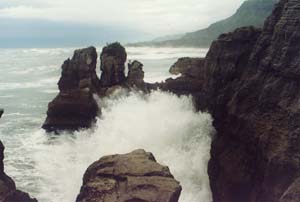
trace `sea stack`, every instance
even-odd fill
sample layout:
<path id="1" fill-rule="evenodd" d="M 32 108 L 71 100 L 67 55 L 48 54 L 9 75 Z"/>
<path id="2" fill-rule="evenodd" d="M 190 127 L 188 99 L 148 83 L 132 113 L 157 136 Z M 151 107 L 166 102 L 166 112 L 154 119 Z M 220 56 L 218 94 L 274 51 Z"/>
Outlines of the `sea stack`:
<path id="1" fill-rule="evenodd" d="M 115 42 L 104 47 L 100 56 L 101 62 L 100 70 L 102 71 L 101 76 L 100 83 L 102 87 L 110 87 L 123 84 L 125 81 L 125 63 L 127 59 L 127 54 L 124 47 L 119 43 Z"/>
<path id="2" fill-rule="evenodd" d="M 126 202 L 178 202 L 179 197 L 182 189 L 179 183 L 174 178 L 170 172 L 168 167 L 158 164 L 152 154 L 144 151 L 145 150 L 136 150 L 130 153 L 122 155 L 115 155 L 102 157 L 102 158 L 91 165 L 87 170 L 84 176 L 80 193 L 77 198 L 76 202 L 90 202 L 94 201 L 111 202 L 115 202 L 119 201 Z"/>
<path id="3" fill-rule="evenodd" d="M 94 96 L 102 97 L 111 95 L 115 90 L 120 88 L 140 90 L 144 92 L 149 92 L 148 87 L 144 81 L 144 76 L 143 65 L 138 60 L 128 64 L 128 77 L 125 76 L 125 63 L 127 59 L 127 54 L 125 49 L 120 43 L 116 42 L 104 47 L 100 55 L 101 63 L 100 67 L 101 73 L 101 80 L 97 76 L 96 70 L 97 60 L 97 53 L 95 48 L 91 47 L 83 49 L 75 50 L 72 59 L 67 59 L 61 67 L 62 71 L 58 84 L 60 92 L 48 105 L 47 117 L 42 127 L 44 129 L 48 132 L 57 132 L 63 130 L 75 131 L 84 128 L 90 128 L 95 121 L 96 116 L 100 114 L 101 110 L 98 106 L 95 100 Z"/>
<path id="4" fill-rule="evenodd" d="M 47 118 L 42 127 L 49 132 L 63 130 L 77 130 L 81 128 L 85 128 L 90 127 L 93 122 L 94 122 L 99 110 L 93 95 L 97 89 L 99 84 L 99 80 L 96 74 L 97 53 L 95 47 L 89 47 L 89 48 L 77 50 L 75 51 L 72 59 L 67 59 L 62 66 L 62 73 L 58 84 L 60 92 L 57 96 L 48 106 Z"/>

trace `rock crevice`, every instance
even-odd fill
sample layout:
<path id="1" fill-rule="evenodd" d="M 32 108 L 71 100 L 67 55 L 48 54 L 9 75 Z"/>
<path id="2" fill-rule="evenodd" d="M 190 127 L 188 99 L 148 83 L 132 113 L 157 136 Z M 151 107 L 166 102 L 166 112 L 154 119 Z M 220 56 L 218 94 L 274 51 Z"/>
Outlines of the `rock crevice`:
<path id="1" fill-rule="evenodd" d="M 281 0 L 275 7 L 272 14 L 266 21 L 262 30 L 251 27 L 240 28 L 230 33 L 221 35 L 217 40 L 213 42 L 203 64 L 195 67 L 200 74 L 196 78 L 187 76 L 167 81 L 162 87 L 177 94 L 190 93 L 194 96 L 195 104 L 199 110 L 207 110 L 212 114 L 217 134 L 212 144 L 211 157 L 208 168 L 214 202 L 232 202 L 249 201 L 253 202 L 298 201 L 299 191 L 298 184 L 300 165 L 300 85 L 299 81 L 300 63 L 300 2 L 296 0 Z M 201 81 L 196 88 L 196 81 Z M 185 86 L 184 92 L 179 88 Z"/>

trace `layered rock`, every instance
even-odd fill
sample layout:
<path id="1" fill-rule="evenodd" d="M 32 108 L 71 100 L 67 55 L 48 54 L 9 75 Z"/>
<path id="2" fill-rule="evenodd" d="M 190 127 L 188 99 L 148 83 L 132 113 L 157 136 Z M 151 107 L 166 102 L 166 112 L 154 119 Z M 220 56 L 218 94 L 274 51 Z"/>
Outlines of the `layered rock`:
<path id="1" fill-rule="evenodd" d="M 201 74 L 202 73 L 197 71 L 199 71 L 203 68 L 200 68 L 204 65 L 204 61 L 206 61 L 202 58 L 193 58 L 186 57 L 182 58 L 179 58 L 177 62 L 171 66 L 171 67 L 169 70 L 170 73 L 175 75 L 179 75 L 180 74 L 184 76 L 188 76 L 193 77 Z"/>
<path id="2" fill-rule="evenodd" d="M 238 29 L 232 33 L 221 35 L 217 40 L 213 42 L 202 66 L 201 74 L 197 76 L 200 83 L 198 87 L 188 84 L 196 78 L 189 77 L 179 78 L 175 80 L 168 80 L 173 83 L 163 85 L 166 89 L 179 94 L 183 93 L 177 89 L 179 82 L 183 83 L 187 87 L 185 91 L 190 91 L 194 96 L 197 109 L 208 110 L 213 115 L 214 123 L 217 133 L 212 145 L 211 158 L 208 169 L 214 202 L 248 202 L 299 201 L 300 153 L 300 27 L 300 2 L 296 0 L 281 0 L 276 6 L 272 14 L 267 20 L 262 30 L 250 27 Z"/>
<path id="3" fill-rule="evenodd" d="M 120 155 L 105 156 L 91 165 L 87 170 L 84 176 L 80 193 L 77 198 L 76 202 L 90 202 L 94 201 L 111 202 L 177 202 L 181 192 L 181 187 L 177 181 L 173 177 L 168 168 L 157 163 L 153 155 L 142 150 L 137 150 L 128 154 Z"/>
<path id="4" fill-rule="evenodd" d="M 125 63 L 127 59 L 127 54 L 124 47 L 119 43 L 117 42 L 115 43 L 110 44 L 103 48 L 100 58 L 101 60 L 101 64 L 100 68 L 102 72 L 100 82 L 102 87 L 110 87 L 115 85 L 119 85 L 125 82 Z"/>
<path id="5" fill-rule="evenodd" d="M 99 80 L 96 74 L 97 53 L 95 47 L 91 47 L 84 49 L 76 50 L 71 60 L 70 59 L 66 60 L 62 66 L 62 73 L 58 84 L 60 92 L 53 101 L 49 103 L 48 108 L 47 117 L 42 127 L 47 131 L 70 130 L 77 130 L 81 128 L 90 127 L 94 120 L 99 110 L 96 102 L 93 97 L 93 93 L 95 93 L 99 87 Z"/>
<path id="6" fill-rule="evenodd" d="M 17 190 L 16 187 L 15 183 L 10 177 L 5 174 L 4 169 L 4 162 L 3 164 L 4 156 L 4 149 L 5 149 L 1 141 L 0 142 L 0 201 L 3 202 L 37 202 L 37 200 L 35 199 L 30 198 L 30 197 L 27 193 Z"/>
<path id="7" fill-rule="evenodd" d="M 144 77 L 143 64 L 140 62 L 136 60 L 128 64 L 128 74 L 126 80 L 126 84 L 132 87 L 136 88 L 145 92 L 148 92 L 149 90 L 145 82 L 144 81 Z"/>
<path id="8" fill-rule="evenodd" d="M 154 87 L 144 82 L 143 64 L 137 61 L 128 64 L 128 77 L 125 76 L 125 63 L 127 58 L 127 54 L 124 47 L 120 43 L 116 42 L 104 47 L 100 56 L 101 63 L 100 67 L 101 71 L 101 79 L 99 80 L 96 73 L 97 57 L 96 49 L 92 47 L 76 50 L 73 55 L 72 59 L 67 59 L 62 66 L 62 73 L 58 85 L 60 92 L 53 101 L 49 103 L 48 108 L 47 117 L 42 127 L 49 132 L 53 131 L 57 132 L 60 130 L 77 130 L 81 128 L 85 128 L 90 127 L 95 120 L 95 118 L 100 111 L 94 98 L 94 95 L 101 97 L 109 96 L 118 89 L 124 88 L 128 90 L 133 89 L 147 92 Z"/>

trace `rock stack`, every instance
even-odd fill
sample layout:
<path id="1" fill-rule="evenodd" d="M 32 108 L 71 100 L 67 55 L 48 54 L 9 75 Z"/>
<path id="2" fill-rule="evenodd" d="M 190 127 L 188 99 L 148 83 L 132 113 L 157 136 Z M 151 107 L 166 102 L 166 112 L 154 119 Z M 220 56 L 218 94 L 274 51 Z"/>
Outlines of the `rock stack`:
<path id="1" fill-rule="evenodd" d="M 110 95 L 115 90 L 119 88 L 124 88 L 128 89 L 132 88 L 146 92 L 149 91 L 148 86 L 143 82 L 144 76 L 143 67 L 142 63 L 135 61 L 129 64 L 127 78 L 125 75 L 125 63 L 127 59 L 127 55 L 125 49 L 120 43 L 116 42 L 108 45 L 104 47 L 100 56 L 101 62 L 100 68 L 101 72 L 101 78 L 99 79 L 96 72 L 97 58 L 97 53 L 95 48 L 91 47 L 84 49 L 76 50 L 73 55 L 72 59 L 67 59 L 62 66 L 62 73 L 58 85 L 60 91 L 56 98 L 48 105 L 47 117 L 42 127 L 48 132 L 64 130 L 69 130 L 73 131 L 78 129 L 90 127 L 95 121 L 96 116 L 101 113 L 93 96 L 97 96 L 101 97 Z"/>
<path id="2" fill-rule="evenodd" d="M 93 93 L 97 90 L 99 83 L 96 73 L 97 53 L 94 47 L 74 51 L 73 59 L 66 60 L 62 66 L 62 73 L 58 84 L 60 92 L 53 101 L 49 103 L 48 108 L 47 117 L 45 122 L 42 127 L 47 131 L 70 130 L 76 130 L 83 128 L 90 127 L 98 113 L 98 107 L 96 102 L 93 97 Z"/>
<path id="3" fill-rule="evenodd" d="M 101 64 L 100 68 L 102 72 L 100 82 L 102 87 L 111 87 L 115 85 L 119 85 L 124 83 L 126 78 L 125 75 L 125 63 L 127 59 L 127 54 L 124 47 L 119 43 L 116 42 L 109 45 L 103 48 L 100 58 L 101 60 Z"/>

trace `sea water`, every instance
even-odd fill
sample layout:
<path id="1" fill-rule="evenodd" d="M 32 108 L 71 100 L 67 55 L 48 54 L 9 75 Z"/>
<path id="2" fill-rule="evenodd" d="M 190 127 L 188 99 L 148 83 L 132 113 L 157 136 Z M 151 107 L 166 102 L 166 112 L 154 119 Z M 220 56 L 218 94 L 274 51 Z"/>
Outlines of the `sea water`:
<path id="1" fill-rule="evenodd" d="M 73 133 L 64 133 L 59 136 L 52 134 L 47 134 L 40 128 L 46 116 L 47 105 L 58 93 L 57 84 L 61 71 L 60 67 L 65 59 L 72 56 L 74 48 L 57 48 L 55 49 L 0 49 L 0 108 L 4 108 L 5 112 L 0 122 L 0 138 L 5 146 L 5 172 L 14 179 L 18 188 L 29 193 L 42 202 L 71 202 L 75 200 L 82 183 L 82 176 L 89 165 L 104 155 L 130 152 L 136 149 L 142 148 L 154 154 L 158 162 L 168 166 L 175 177 L 181 183 L 183 190 L 180 198 L 180 202 L 211 202 L 211 195 L 207 171 L 211 139 L 213 133 L 212 120 L 209 114 L 195 111 L 191 97 L 185 96 L 179 97 L 170 93 L 155 91 L 148 95 L 144 95 L 138 92 L 131 92 L 129 95 L 120 91 L 111 97 L 96 100 L 102 109 L 102 114 L 93 128 Z M 144 64 L 145 80 L 149 82 L 161 81 L 171 76 L 168 72 L 169 67 L 180 57 L 203 57 L 206 53 L 207 49 L 169 48 L 145 48 L 127 48 L 128 60 L 139 60 Z M 101 71 L 98 65 L 97 72 Z"/>

